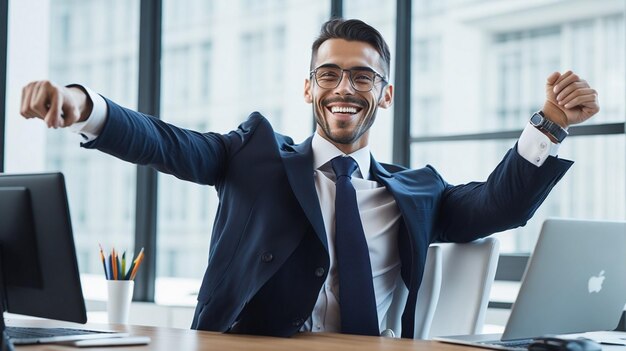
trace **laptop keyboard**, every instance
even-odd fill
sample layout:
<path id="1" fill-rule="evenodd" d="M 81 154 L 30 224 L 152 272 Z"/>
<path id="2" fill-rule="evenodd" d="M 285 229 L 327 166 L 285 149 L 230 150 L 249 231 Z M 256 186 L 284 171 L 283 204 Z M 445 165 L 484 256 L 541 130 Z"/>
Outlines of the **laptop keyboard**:
<path id="1" fill-rule="evenodd" d="M 39 328 L 17 327 L 6 327 L 6 333 L 11 340 L 16 344 L 21 343 L 19 342 L 28 340 L 32 343 L 39 339 L 67 336 L 101 334 L 111 334 L 112 332 L 82 329 L 64 328 Z"/>
<path id="2" fill-rule="evenodd" d="M 533 339 L 519 339 L 521 340 L 503 341 L 494 341 L 484 342 L 484 344 L 487 344 L 499 346 L 510 348 L 512 349 L 527 350 L 529 345 L 533 342 Z"/>

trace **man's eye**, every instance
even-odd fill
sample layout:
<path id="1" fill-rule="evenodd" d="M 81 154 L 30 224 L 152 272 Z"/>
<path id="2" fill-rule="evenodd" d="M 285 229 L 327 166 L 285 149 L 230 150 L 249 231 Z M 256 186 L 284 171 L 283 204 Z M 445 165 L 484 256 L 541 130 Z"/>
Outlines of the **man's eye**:
<path id="1" fill-rule="evenodd" d="M 374 78 L 372 74 L 363 72 L 364 73 L 355 73 L 354 78 L 355 81 L 368 82 L 370 82 L 374 80 Z"/>
<path id="2" fill-rule="evenodd" d="M 334 72 L 322 72 L 318 73 L 318 79 L 335 79 L 339 76 Z"/>

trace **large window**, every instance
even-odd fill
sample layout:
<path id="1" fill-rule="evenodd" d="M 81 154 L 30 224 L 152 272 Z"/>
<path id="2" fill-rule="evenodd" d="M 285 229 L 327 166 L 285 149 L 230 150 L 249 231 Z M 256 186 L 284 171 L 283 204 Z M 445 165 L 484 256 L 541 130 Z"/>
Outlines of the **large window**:
<path id="1" fill-rule="evenodd" d="M 526 227 L 500 234 L 503 252 L 531 252 L 541 223 L 548 216 L 626 220 L 626 64 L 624 0 L 515 2 L 414 0 L 406 3 L 393 0 L 329 0 L 325 1 L 285 0 L 162 0 L 161 30 L 139 30 L 139 20 L 155 18 L 151 13 L 161 2 L 130 0 L 16 0 L 10 2 L 7 66 L 7 85 L 3 156 L 5 172 L 61 171 L 65 173 L 81 272 L 102 274 L 97 245 L 132 250 L 136 226 L 139 241 L 157 240 L 155 271 L 146 263 L 148 283 L 140 281 L 143 299 L 151 299 L 151 277 L 157 277 L 157 301 L 193 304 L 206 263 L 218 197 L 212 187 L 187 183 L 167 175 L 158 175 L 157 196 L 137 205 L 135 193 L 143 194 L 149 185 L 144 171 L 136 175 L 136 167 L 97 152 L 80 149 L 80 137 L 66 130 L 49 130 L 39 121 L 27 121 L 19 117 L 20 89 L 31 80 L 50 78 L 60 84 L 81 83 L 126 107 L 137 108 L 139 82 L 146 84 L 151 74 L 138 81 L 139 49 L 143 64 L 154 63 L 144 44 L 151 39 L 161 40 L 160 90 L 148 93 L 149 100 L 161 102 L 155 109 L 163 120 L 198 131 L 226 132 L 237 127 L 253 111 L 260 111 L 279 133 L 290 135 L 298 143 L 310 135 L 313 127 L 311 106 L 303 102 L 303 85 L 309 71 L 310 46 L 332 8 L 347 18 L 360 18 L 380 30 L 392 50 L 391 84 L 408 76 L 410 83 L 410 107 L 401 101 L 389 110 L 380 110 L 370 138 L 373 155 L 381 162 L 410 157 L 410 167 L 433 164 L 451 184 L 484 179 L 518 137 L 531 113 L 543 107 L 545 78 L 553 71 L 575 70 L 598 91 L 602 111 L 583 126 L 571 128 L 572 135 L 562 145 L 559 156 L 577 161 Z M 140 212 L 137 224 L 135 209 L 157 207 L 157 230 L 153 231 L 149 215 Z M 399 19 L 410 19 L 410 27 L 398 28 Z M 411 4 L 412 11 L 398 11 L 397 5 Z M 395 58 L 411 56 L 410 67 Z M 411 128 L 392 128 L 398 120 Z M 403 44 L 410 33 L 410 46 Z"/>
<path id="2" fill-rule="evenodd" d="M 577 161 L 525 228 L 499 234 L 502 252 L 531 252 L 541 224 L 546 217 L 563 217 L 626 220 L 626 144 L 622 126 L 625 121 L 626 74 L 624 20 L 624 2 L 608 0 L 571 3 L 561 1 L 508 8 L 482 1 L 470 3 L 442 3 L 434 8 L 432 1 L 416 1 L 413 13 L 411 148 L 411 165 L 416 168 L 428 163 L 435 166 L 449 182 L 456 184 L 485 179 L 507 150 L 513 146 L 519 133 L 506 133 L 512 131 L 521 131 L 531 114 L 542 107 L 545 99 L 545 79 L 551 72 L 571 69 L 583 77 L 598 91 L 602 111 L 577 132 L 588 136 L 569 136 L 561 147 L 559 156 Z M 593 131 L 587 126 L 602 125 L 603 129 Z"/>
<path id="3" fill-rule="evenodd" d="M 79 147 L 81 137 L 66 130 L 47 130 L 41 121 L 27 121 L 18 116 L 21 88 L 32 80 L 49 79 L 61 85 L 76 83 L 83 84 L 131 109 L 136 106 L 137 92 L 137 65 L 139 0 L 95 0 L 91 1 L 71 0 L 39 0 L 34 1 L 12 1 L 9 7 L 8 85 L 6 160 L 5 171 L 13 173 L 36 172 L 63 172 L 66 180 L 80 272 L 102 274 L 102 265 L 99 259 L 98 244 L 111 248 L 132 250 L 134 239 L 135 191 L 135 167 L 98 152 L 84 150 Z"/>
<path id="4" fill-rule="evenodd" d="M 228 2 L 196 0 L 164 0 L 163 6 L 161 118 L 179 126 L 204 132 L 210 131 L 223 133 L 236 128 L 252 111 L 259 111 L 269 120 L 276 131 L 292 136 L 299 143 L 311 134 L 313 123 L 311 109 L 303 100 L 304 81 L 309 70 L 310 46 L 322 23 L 329 17 L 330 3 L 326 1 L 255 1 L 241 0 Z M 208 262 L 208 251 L 213 222 L 217 207 L 217 195 L 212 187 L 187 183 L 167 175 L 160 175 L 158 190 L 158 250 L 157 271 L 159 287 L 156 292 L 156 301 L 169 301 L 171 293 L 185 294 L 179 288 L 182 281 L 177 279 L 175 289 L 167 289 L 172 277 L 200 280 Z M 200 285 L 197 281 L 189 287 L 194 291 Z"/>

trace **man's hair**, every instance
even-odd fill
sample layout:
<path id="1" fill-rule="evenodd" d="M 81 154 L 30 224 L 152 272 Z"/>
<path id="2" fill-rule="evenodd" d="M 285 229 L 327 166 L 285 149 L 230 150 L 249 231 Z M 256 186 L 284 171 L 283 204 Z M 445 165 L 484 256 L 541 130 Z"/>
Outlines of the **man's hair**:
<path id="1" fill-rule="evenodd" d="M 358 41 L 370 44 L 380 55 L 383 61 L 384 75 L 389 76 L 391 56 L 390 51 L 387 44 L 379 31 L 362 21 L 354 19 L 346 20 L 339 18 L 334 18 L 324 23 L 321 28 L 320 34 L 317 39 L 313 42 L 311 60 L 311 69 L 314 69 L 317 52 L 322 43 L 329 39 L 343 39 L 349 41 Z"/>

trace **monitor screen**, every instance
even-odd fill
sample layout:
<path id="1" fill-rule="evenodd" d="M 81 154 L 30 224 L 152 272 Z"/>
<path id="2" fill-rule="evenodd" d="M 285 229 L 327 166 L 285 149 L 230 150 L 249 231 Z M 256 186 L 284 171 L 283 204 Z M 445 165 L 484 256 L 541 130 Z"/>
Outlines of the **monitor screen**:
<path id="1" fill-rule="evenodd" d="M 0 261 L 7 312 L 81 323 L 87 323 L 86 311 L 80 281 L 64 179 L 61 173 L 47 174 L 0 174 Z"/>

